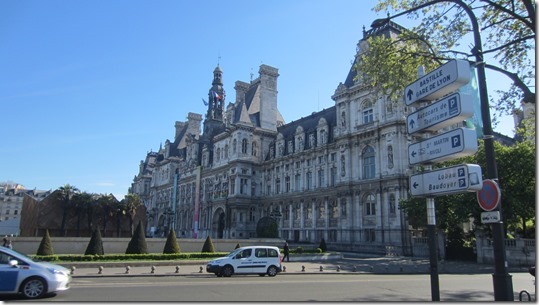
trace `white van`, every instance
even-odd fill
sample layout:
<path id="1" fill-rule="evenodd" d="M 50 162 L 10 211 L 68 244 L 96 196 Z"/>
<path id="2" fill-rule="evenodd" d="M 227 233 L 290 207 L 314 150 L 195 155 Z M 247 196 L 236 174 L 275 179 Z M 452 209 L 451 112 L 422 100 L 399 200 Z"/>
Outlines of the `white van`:
<path id="1" fill-rule="evenodd" d="M 206 272 L 213 273 L 219 277 L 223 276 L 228 277 L 232 276 L 232 274 L 258 274 L 262 276 L 266 275 L 270 276 L 274 276 L 281 271 L 281 255 L 278 247 L 270 246 L 249 246 L 236 249 L 228 254 L 227 256 L 215 259 L 209 262 L 206 267 Z"/>

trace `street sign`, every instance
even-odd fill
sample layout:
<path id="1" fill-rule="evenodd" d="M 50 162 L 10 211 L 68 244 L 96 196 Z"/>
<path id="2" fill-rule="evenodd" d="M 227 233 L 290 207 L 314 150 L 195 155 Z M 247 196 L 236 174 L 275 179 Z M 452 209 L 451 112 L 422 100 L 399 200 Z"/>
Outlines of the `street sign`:
<path id="1" fill-rule="evenodd" d="M 495 181 L 488 179 L 484 179 L 482 188 L 477 194 L 477 199 L 482 209 L 486 211 L 492 211 L 497 207 L 501 200 L 501 191 L 498 185 Z"/>
<path id="2" fill-rule="evenodd" d="M 449 167 L 410 176 L 410 185 L 411 195 L 417 197 L 426 197 L 446 195 L 448 194 L 466 192 L 474 192 L 480 190 L 482 187 L 482 178 L 481 166 L 474 164 L 463 164 Z"/>
<path id="3" fill-rule="evenodd" d="M 482 212 L 481 215 L 481 221 L 483 224 L 490 223 L 496 223 L 501 221 L 500 212 L 498 211 L 494 211 L 490 212 Z"/>
<path id="4" fill-rule="evenodd" d="M 409 145 L 408 150 L 408 154 L 409 164 L 411 165 L 423 163 L 440 162 L 474 154 L 478 148 L 476 134 L 475 130 L 464 128 L 458 128 L 437 136 Z"/>
<path id="5" fill-rule="evenodd" d="M 473 116 L 474 112 L 473 104 L 473 100 L 471 96 L 467 94 L 457 92 L 435 102 L 430 105 L 419 110 L 411 114 L 407 117 L 407 131 L 409 135 L 420 131 L 436 131 L 438 130 L 460 122 Z"/>
<path id="6" fill-rule="evenodd" d="M 454 59 L 425 75 L 406 87 L 404 93 L 405 104 L 408 106 L 421 100 L 434 100 L 454 91 L 460 87 L 466 84 L 470 81 L 470 69 L 468 61 L 462 60 Z"/>

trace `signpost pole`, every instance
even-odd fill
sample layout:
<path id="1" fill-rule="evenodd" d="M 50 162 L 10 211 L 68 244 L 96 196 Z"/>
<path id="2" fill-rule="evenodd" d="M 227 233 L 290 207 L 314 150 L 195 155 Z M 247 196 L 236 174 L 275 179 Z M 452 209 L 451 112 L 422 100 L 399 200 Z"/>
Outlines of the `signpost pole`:
<path id="1" fill-rule="evenodd" d="M 440 301 L 439 283 L 438 268 L 438 262 L 437 239 L 436 228 L 435 207 L 435 203 L 434 198 L 426 198 L 427 210 L 427 218 L 428 222 L 427 229 L 429 245 L 430 271 L 431 295 L 432 301 Z"/>

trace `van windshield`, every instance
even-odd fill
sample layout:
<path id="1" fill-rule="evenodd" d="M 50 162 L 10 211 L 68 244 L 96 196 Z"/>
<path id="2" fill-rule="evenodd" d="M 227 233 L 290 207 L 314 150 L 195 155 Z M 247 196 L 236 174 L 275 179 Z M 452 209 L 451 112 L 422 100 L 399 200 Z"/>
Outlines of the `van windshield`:
<path id="1" fill-rule="evenodd" d="M 231 252 L 226 256 L 228 257 L 235 257 L 237 253 L 241 252 L 242 250 L 238 248 L 238 249 L 235 250 Z"/>

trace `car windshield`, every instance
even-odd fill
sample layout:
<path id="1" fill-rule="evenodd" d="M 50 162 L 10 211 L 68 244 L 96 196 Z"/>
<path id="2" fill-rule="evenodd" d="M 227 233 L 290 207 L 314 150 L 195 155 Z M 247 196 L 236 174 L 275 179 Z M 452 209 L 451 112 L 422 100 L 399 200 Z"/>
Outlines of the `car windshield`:
<path id="1" fill-rule="evenodd" d="M 34 259 L 18 251 L 13 249 L 10 249 L 5 251 L 6 254 L 13 254 L 16 256 L 18 256 L 18 258 L 30 261 L 39 262 L 41 261 L 37 259 Z"/>

